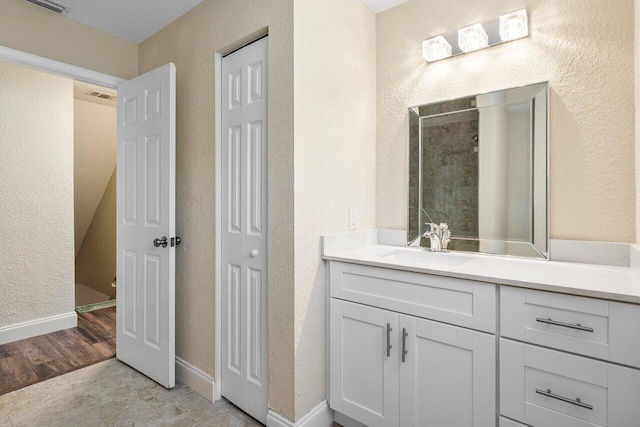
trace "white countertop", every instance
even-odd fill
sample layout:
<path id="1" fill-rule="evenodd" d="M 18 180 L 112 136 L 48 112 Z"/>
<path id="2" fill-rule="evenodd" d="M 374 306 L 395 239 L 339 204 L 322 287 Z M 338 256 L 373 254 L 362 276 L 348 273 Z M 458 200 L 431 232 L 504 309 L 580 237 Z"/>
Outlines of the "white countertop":
<path id="1" fill-rule="evenodd" d="M 452 277 L 519 287 L 640 304 L 640 277 L 632 268 L 589 264 L 526 259 L 458 252 L 440 253 L 429 252 L 422 248 L 409 248 L 376 244 L 348 250 L 335 250 L 322 254 L 325 260 L 344 262 Z"/>

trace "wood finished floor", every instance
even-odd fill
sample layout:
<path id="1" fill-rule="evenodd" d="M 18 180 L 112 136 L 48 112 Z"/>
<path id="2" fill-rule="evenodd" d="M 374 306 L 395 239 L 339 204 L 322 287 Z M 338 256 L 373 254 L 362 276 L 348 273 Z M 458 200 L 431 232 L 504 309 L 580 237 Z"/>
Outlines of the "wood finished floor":
<path id="1" fill-rule="evenodd" d="M 0 395 L 109 359 L 115 356 L 116 347 L 115 330 L 116 314 L 115 307 L 78 315 L 78 327 L 60 331 L 6 344 L 0 346 Z"/>

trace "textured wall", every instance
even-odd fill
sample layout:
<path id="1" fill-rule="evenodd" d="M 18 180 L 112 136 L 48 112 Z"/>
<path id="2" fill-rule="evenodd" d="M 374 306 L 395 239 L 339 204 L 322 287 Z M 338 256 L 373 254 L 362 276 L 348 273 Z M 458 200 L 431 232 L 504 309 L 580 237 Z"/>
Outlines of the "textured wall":
<path id="1" fill-rule="evenodd" d="M 134 44 L 115 37 L 28 4 L 20 0 L 0 0 L 0 45 L 71 64 L 92 70 L 128 79 L 137 76 L 138 56 L 138 46 Z"/>
<path id="2" fill-rule="evenodd" d="M 76 269 L 75 273 L 76 283 L 81 283 L 115 299 L 115 290 L 112 286 L 112 282 L 116 274 L 116 172 L 114 168 L 96 210 L 81 246 L 76 257 Z"/>
<path id="3" fill-rule="evenodd" d="M 4 242 L 0 247 L 0 327 L 74 311 L 73 135 L 73 81 L 4 62 L 0 62 L 0 219 L 0 234 Z"/>
<path id="4" fill-rule="evenodd" d="M 74 99 L 74 192 L 75 204 L 74 208 L 75 236 L 75 252 L 77 256 L 88 229 L 113 173 L 116 161 L 116 108 L 91 102 Z M 92 284 L 80 282 L 88 286 Z"/>
<path id="5" fill-rule="evenodd" d="M 177 233 L 184 239 L 176 254 L 176 350 L 178 356 L 210 374 L 214 373 L 215 283 L 215 105 L 216 95 L 214 53 L 228 51 L 250 35 L 268 28 L 269 34 L 269 237 L 269 364 L 270 378 L 269 407 L 292 419 L 294 415 L 294 395 L 293 300 L 294 296 L 293 181 L 293 0 L 254 1 L 250 0 L 226 1 L 206 1 L 140 45 L 140 74 L 171 61 L 175 63 L 177 71 Z"/>
<path id="6" fill-rule="evenodd" d="M 377 15 L 377 224 L 384 228 L 404 228 L 406 224 L 407 107 L 546 80 L 550 82 L 550 235 L 556 239 L 601 240 L 628 242 L 635 239 L 634 200 L 634 132 L 633 25 L 633 0 L 588 1 L 572 0 L 493 0 L 481 1 L 413 0 Z M 530 38 L 428 65 L 421 57 L 421 42 L 428 37 L 450 32 L 474 22 L 496 20 L 502 13 L 527 7 L 530 17 Z M 603 222 L 617 224 L 605 235 L 593 224 Z"/>
<path id="7" fill-rule="evenodd" d="M 640 245 L 640 0 L 635 0 L 635 50 L 635 125 L 635 174 L 636 178 L 635 183 L 636 209 L 636 243 Z"/>
<path id="8" fill-rule="evenodd" d="M 321 259 L 320 235 L 349 231 L 348 208 L 357 208 L 359 228 L 375 228 L 376 182 L 375 105 L 375 15 L 359 0 L 294 0 L 295 66 L 295 241 L 295 335 L 296 419 L 301 417 L 325 398 L 325 355 L 326 319 L 325 312 L 326 288 L 324 263 Z"/>

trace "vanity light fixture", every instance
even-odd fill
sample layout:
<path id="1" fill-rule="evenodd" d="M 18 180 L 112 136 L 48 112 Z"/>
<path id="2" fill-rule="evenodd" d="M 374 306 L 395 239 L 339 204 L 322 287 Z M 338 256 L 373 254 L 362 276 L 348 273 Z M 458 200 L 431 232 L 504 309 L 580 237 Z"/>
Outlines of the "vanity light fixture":
<path id="1" fill-rule="evenodd" d="M 458 30 L 458 45 L 461 50 L 466 53 L 478 50 L 483 49 L 489 46 L 489 42 L 488 35 L 483 26 L 479 23 L 466 27 L 462 28 Z"/>
<path id="2" fill-rule="evenodd" d="M 423 41 L 422 48 L 422 53 L 425 60 L 429 62 L 432 62 L 444 59 L 452 56 L 452 47 L 450 43 L 442 36 L 438 36 Z"/>
<path id="3" fill-rule="evenodd" d="M 490 47 L 504 43 L 528 37 L 529 33 L 528 16 L 526 9 L 522 9 L 502 15 L 497 19 L 488 22 L 478 23 L 461 28 L 455 33 L 434 36 L 422 42 L 422 56 L 428 62 L 433 62 Z"/>
<path id="4" fill-rule="evenodd" d="M 500 37 L 503 42 L 506 42 L 523 38 L 528 36 L 528 18 L 526 9 L 522 9 L 517 11 L 500 16 L 499 20 L 500 30 Z"/>

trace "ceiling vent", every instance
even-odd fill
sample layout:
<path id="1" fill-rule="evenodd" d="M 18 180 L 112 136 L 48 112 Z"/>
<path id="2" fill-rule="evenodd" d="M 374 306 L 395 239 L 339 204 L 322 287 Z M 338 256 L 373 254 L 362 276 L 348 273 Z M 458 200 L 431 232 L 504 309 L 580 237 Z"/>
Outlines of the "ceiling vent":
<path id="1" fill-rule="evenodd" d="M 33 4 L 59 14 L 63 14 L 69 11 L 67 7 L 61 4 L 48 0 L 24 0 Z"/>
<path id="2" fill-rule="evenodd" d="M 116 96 L 103 93 L 95 91 L 90 92 L 86 93 L 86 95 L 94 97 L 96 97 L 108 100 L 116 100 L 117 98 Z"/>

